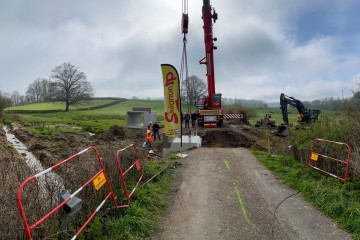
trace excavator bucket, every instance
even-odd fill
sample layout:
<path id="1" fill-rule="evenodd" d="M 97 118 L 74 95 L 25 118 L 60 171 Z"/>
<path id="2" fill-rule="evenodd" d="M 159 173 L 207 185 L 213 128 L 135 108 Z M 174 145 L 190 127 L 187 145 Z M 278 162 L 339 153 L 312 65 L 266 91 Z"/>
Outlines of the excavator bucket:
<path id="1" fill-rule="evenodd" d="M 290 132 L 289 128 L 291 128 L 287 125 L 282 124 L 280 125 L 279 125 L 273 134 L 277 135 L 278 136 L 284 137 L 289 136 Z"/>
<path id="2" fill-rule="evenodd" d="M 265 114 L 264 118 L 259 120 L 259 121 L 256 122 L 255 127 L 263 129 L 273 128 L 276 127 L 275 120 L 272 116 L 273 116 L 272 113 L 269 113 Z"/>

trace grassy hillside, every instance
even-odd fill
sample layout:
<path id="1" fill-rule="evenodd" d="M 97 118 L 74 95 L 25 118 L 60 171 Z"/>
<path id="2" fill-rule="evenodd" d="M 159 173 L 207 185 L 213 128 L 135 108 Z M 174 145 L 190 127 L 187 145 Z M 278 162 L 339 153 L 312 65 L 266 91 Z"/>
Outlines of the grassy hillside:
<path id="1" fill-rule="evenodd" d="M 64 125 L 79 126 L 83 128 L 84 130 L 95 133 L 102 133 L 114 125 L 126 126 L 126 113 L 134 108 L 151 108 L 153 112 L 156 112 L 160 123 L 163 123 L 163 100 L 126 100 L 116 103 L 114 99 L 97 99 L 95 100 L 91 100 L 75 106 L 71 107 L 69 112 L 62 111 L 65 107 L 64 103 L 57 102 L 39 103 L 7 108 L 6 111 L 15 110 L 33 111 L 61 110 L 61 112 L 41 113 L 20 113 L 16 115 L 30 126 L 41 125 Z M 272 112 L 278 126 L 283 120 L 280 108 L 252 108 L 256 116 L 249 119 L 252 126 L 267 113 Z M 296 125 L 297 121 L 297 110 L 290 106 L 288 109 L 289 122 Z M 102 107 L 98 109 L 78 111 L 78 110 L 93 107 Z M 114 105 L 103 107 L 100 106 L 113 103 L 114 101 Z M 183 108 L 186 109 L 185 103 Z M 330 114 L 327 111 L 325 114 Z"/>
<path id="2" fill-rule="evenodd" d="M 77 126 L 82 127 L 83 130 L 95 133 L 102 133 L 108 130 L 111 126 L 115 125 L 126 126 L 126 113 L 135 107 L 150 108 L 155 112 L 157 112 L 159 120 L 161 119 L 161 115 L 163 111 L 163 101 L 132 100 L 126 100 L 110 106 L 98 109 L 92 110 L 76 111 L 76 109 L 72 109 L 68 112 L 38 113 L 30 113 L 32 114 L 23 113 L 14 115 L 9 113 L 7 116 L 7 121 L 11 122 L 13 118 L 19 118 L 33 131 L 37 133 L 42 133 L 48 135 L 49 129 L 57 125 L 61 125 L 61 129 L 65 127 L 63 125 Z M 60 106 L 60 103 L 44 103 L 42 104 L 31 104 L 17 107 L 17 110 L 28 110 L 32 109 L 41 110 L 48 110 L 52 108 Z M 91 100 L 88 105 L 82 104 L 81 108 L 106 104 L 114 100 Z M 57 131 L 60 128 L 57 126 Z"/>
<path id="3" fill-rule="evenodd" d="M 20 110 L 31 111 L 35 111 L 40 110 L 38 111 L 51 110 L 64 110 L 65 108 L 65 103 L 63 102 L 42 102 L 40 103 L 36 103 L 19 106 L 15 106 L 11 107 L 5 109 L 5 111 Z M 70 110 L 77 110 L 83 108 L 87 108 L 99 106 L 108 104 L 113 102 L 117 100 L 111 99 L 94 99 L 87 101 L 83 101 L 78 104 L 73 106 L 73 105 L 70 106 Z"/>

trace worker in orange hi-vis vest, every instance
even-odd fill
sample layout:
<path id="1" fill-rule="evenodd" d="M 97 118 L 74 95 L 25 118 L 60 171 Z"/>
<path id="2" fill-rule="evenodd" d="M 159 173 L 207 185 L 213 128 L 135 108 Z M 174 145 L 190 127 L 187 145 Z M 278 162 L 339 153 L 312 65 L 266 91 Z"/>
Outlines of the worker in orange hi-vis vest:
<path id="1" fill-rule="evenodd" d="M 149 123 L 146 130 L 146 146 L 149 148 L 151 148 L 151 144 L 153 141 L 152 123 L 153 122 L 149 122 Z"/>

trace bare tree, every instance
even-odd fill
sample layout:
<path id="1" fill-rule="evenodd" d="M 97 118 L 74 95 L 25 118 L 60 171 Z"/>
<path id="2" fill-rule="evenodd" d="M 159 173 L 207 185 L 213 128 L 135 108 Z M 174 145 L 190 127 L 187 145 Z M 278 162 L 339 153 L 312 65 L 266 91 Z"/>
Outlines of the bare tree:
<path id="1" fill-rule="evenodd" d="M 46 101 L 50 100 L 51 96 L 50 98 L 50 89 L 51 83 L 48 79 L 44 78 L 40 78 L 38 79 L 40 82 L 40 87 L 41 91 L 40 98 L 41 100 L 39 101 Z"/>
<path id="2" fill-rule="evenodd" d="M 2 117 L 2 113 L 3 111 L 6 107 L 10 107 L 11 106 L 11 102 L 12 102 L 10 98 L 6 97 L 4 93 L 3 95 L 1 91 L 0 92 L 0 117 Z"/>
<path id="3" fill-rule="evenodd" d="M 18 91 L 14 91 L 11 95 L 12 105 L 17 106 L 21 105 L 22 104 L 23 96 L 22 97 Z"/>
<path id="4" fill-rule="evenodd" d="M 51 89 L 52 93 L 56 100 L 63 101 L 66 103 L 65 111 L 69 111 L 69 106 L 77 103 L 82 100 L 86 100 L 90 98 L 94 95 L 94 92 L 90 82 L 87 81 L 86 75 L 78 70 L 78 68 L 70 63 L 64 63 L 56 67 L 52 72 L 51 78 L 54 80 L 55 84 L 53 85 L 53 89 Z"/>
<path id="5" fill-rule="evenodd" d="M 197 100 L 204 97 L 207 93 L 207 86 L 204 80 L 203 80 L 198 77 L 194 75 L 193 75 L 188 78 L 188 79 L 183 81 L 182 83 L 182 87 L 181 92 L 183 98 L 187 99 L 190 103 L 190 105 L 193 105 L 196 101 Z"/>
<path id="6" fill-rule="evenodd" d="M 350 102 L 353 107 L 354 111 L 358 112 L 359 114 L 360 112 L 360 84 L 359 82 L 359 87 L 358 89 L 353 91 L 353 96 L 350 100 Z"/>
<path id="7" fill-rule="evenodd" d="M 40 102 L 43 100 L 41 99 L 42 91 L 41 78 L 36 78 L 33 83 L 29 84 L 29 85 L 26 92 L 26 97 L 28 101 L 28 102 L 33 103 Z"/>

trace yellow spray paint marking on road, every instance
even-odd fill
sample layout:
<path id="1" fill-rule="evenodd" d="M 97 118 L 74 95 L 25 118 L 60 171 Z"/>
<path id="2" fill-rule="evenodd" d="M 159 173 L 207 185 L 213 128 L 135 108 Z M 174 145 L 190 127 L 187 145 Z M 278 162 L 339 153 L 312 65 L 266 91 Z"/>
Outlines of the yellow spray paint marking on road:
<path id="1" fill-rule="evenodd" d="M 230 171 L 230 166 L 228 162 L 226 161 L 228 160 L 224 160 L 224 163 L 228 171 Z"/>
<path id="2" fill-rule="evenodd" d="M 238 201 L 240 205 L 245 219 L 248 224 L 250 224 L 250 220 L 249 220 L 247 212 L 245 206 L 241 197 L 239 189 L 235 186 L 234 189 L 235 187 L 235 191 L 237 195 Z"/>

